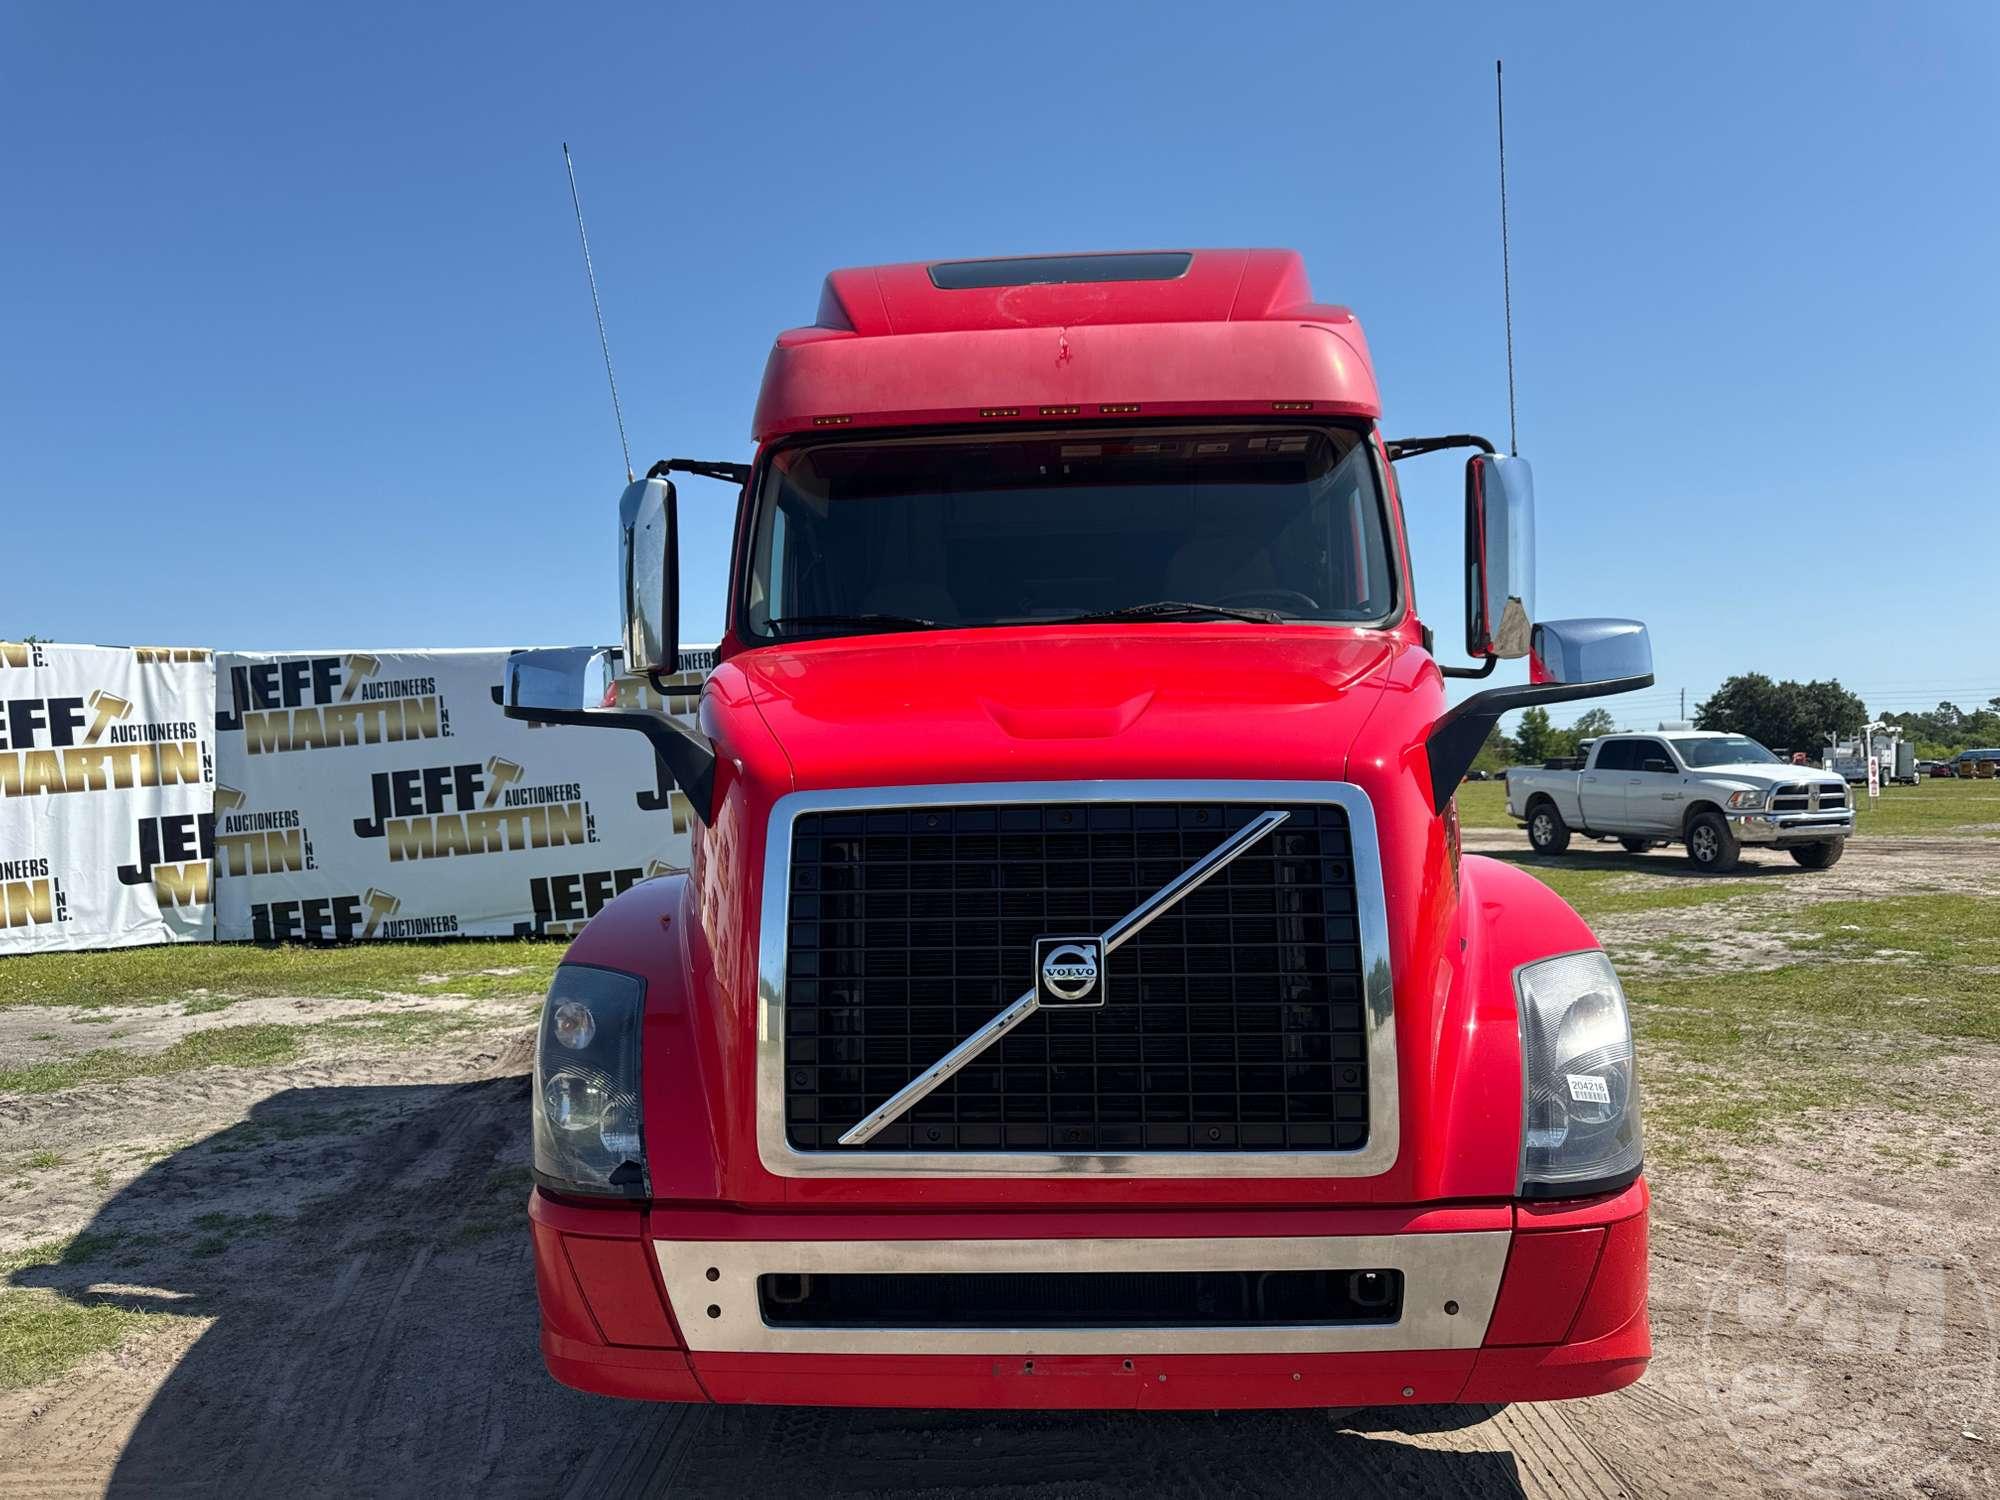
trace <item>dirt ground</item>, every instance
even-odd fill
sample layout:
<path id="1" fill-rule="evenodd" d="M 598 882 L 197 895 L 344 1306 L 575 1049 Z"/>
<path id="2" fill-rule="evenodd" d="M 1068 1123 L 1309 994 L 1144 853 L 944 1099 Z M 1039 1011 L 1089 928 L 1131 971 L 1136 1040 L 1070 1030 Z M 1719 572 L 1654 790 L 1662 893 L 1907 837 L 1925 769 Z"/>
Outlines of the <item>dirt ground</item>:
<path id="1" fill-rule="evenodd" d="M 647 1406 L 582 1396 L 550 1381 L 536 1356 L 533 1281 L 524 1228 L 528 1038 L 519 1001 L 423 999 L 425 1013 L 455 1010 L 455 1026 L 418 1047 L 382 1048 L 360 1031 L 327 1030 L 281 1067 L 216 1068 L 0 1098 L 0 1255 L 85 1233 L 91 1255 L 0 1272 L 0 1286 L 48 1288 L 79 1306 L 150 1315 L 121 1341 L 43 1385 L 0 1392 L 0 1494 L 932 1494 L 1049 1497 L 1094 1493 L 1617 1496 L 1827 1493 L 1970 1497 L 2000 1493 L 2000 1406 L 1993 1391 L 2000 1262 L 1991 1114 L 1827 1106 L 1779 1139 L 1651 1166 L 1655 1363 L 1639 1386 L 1602 1399 L 1530 1407 L 1351 1413 L 1001 1415 Z M 1858 840 L 1835 870 L 1802 878 L 1783 857 L 1753 856 L 1742 872 L 1749 900 L 1612 914 L 1596 924 L 1627 972 L 1654 962 L 1726 969 L 1785 962 L 1768 917 L 1809 903 L 1929 889 L 2000 893 L 2000 840 Z M 162 1049 L 201 1027 L 340 1013 L 365 1002 L 275 999 L 200 1015 L 155 1005 L 86 1021 L 48 1006 L 0 1008 L 0 1057 L 12 1062 L 105 1045 Z M 1966 1045 L 1909 1065 L 1918 1097 L 2000 1100 L 2000 1045 Z M 1649 889 L 1686 877 L 1668 851 L 1639 858 L 1584 847 L 1569 862 Z M 1467 847 L 1519 856 L 1519 834 L 1478 832 Z M 1873 1066 L 1901 1066 L 1877 1041 L 1857 1039 Z"/>

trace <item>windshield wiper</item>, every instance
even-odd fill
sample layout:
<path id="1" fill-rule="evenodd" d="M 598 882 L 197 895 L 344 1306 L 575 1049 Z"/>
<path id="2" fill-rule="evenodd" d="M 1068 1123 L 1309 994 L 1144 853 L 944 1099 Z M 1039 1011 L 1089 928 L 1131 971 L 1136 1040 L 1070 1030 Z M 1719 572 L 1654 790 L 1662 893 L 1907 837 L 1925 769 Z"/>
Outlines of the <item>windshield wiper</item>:
<path id="1" fill-rule="evenodd" d="M 1264 623 L 1279 623 L 1288 617 L 1277 610 L 1235 607 L 1187 601 L 1156 601 L 1058 618 L 1043 623 L 1068 624 L 1151 618 L 1169 619 L 1224 618 Z"/>
<path id="2" fill-rule="evenodd" d="M 775 616 L 766 622 L 770 629 L 781 632 L 794 628 L 840 627 L 853 626 L 882 631 L 921 630 L 940 628 L 935 621 L 919 617 L 882 613 L 837 614 Z"/>

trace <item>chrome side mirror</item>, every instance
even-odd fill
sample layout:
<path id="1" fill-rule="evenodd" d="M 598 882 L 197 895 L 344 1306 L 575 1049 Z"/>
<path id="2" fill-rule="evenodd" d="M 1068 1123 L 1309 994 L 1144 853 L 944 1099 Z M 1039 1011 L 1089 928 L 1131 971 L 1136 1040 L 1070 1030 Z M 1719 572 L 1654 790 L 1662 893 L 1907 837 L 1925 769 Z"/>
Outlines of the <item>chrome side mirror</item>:
<path id="1" fill-rule="evenodd" d="M 1465 508 L 1467 653 L 1476 658 L 1514 658 L 1528 654 L 1534 610 L 1534 505 L 1532 471 L 1526 460 L 1482 453 L 1467 462 Z"/>
<path id="2" fill-rule="evenodd" d="M 1622 619 L 1587 618 L 1544 622 L 1533 626 L 1530 656 L 1530 681 L 1537 684 L 1590 685 L 1624 682 L 1643 677 L 1650 680 L 1653 668 L 1648 629 L 1642 622 Z"/>
<path id="3" fill-rule="evenodd" d="M 621 595 L 622 641 L 625 659 L 635 672 L 676 670 L 678 662 L 677 597 L 678 569 L 677 496 L 671 481 L 650 478 L 632 483 L 621 496 L 619 562 Z"/>

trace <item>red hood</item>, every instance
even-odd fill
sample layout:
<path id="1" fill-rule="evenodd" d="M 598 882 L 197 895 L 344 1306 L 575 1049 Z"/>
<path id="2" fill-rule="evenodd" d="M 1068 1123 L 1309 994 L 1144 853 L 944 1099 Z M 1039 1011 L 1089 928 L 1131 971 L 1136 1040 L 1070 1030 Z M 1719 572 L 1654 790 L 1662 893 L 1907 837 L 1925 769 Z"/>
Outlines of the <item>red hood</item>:
<path id="1" fill-rule="evenodd" d="M 1374 709 L 1401 643 L 1383 631 L 1193 624 L 986 629 L 834 640 L 758 649 L 735 656 L 758 709 L 791 762 L 798 787 L 975 782 L 981 780 L 1203 778 L 1333 779 L 1343 777 L 1350 748 Z"/>

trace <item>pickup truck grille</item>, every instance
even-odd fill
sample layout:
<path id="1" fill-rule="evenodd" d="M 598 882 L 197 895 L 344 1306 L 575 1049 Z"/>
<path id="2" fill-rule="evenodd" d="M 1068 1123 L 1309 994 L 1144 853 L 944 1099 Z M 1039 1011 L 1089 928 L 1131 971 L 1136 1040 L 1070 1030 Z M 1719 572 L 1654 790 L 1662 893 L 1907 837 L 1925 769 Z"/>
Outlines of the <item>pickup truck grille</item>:
<path id="1" fill-rule="evenodd" d="M 1369 1113 L 1362 961 L 1347 814 L 1337 806 L 1292 805 L 1289 820 L 1108 958 L 1103 1008 L 1040 1011 L 861 1148 L 871 1151 L 1011 1150 L 1072 1152 L 1356 1150 L 1367 1143 Z M 785 972 L 784 1102 L 787 1141 L 797 1150 L 837 1151 L 839 1135 L 1030 987 L 1036 938 L 1101 932 L 1272 803 L 1189 801 L 1012 803 L 804 814 L 794 823 Z"/>
<path id="2" fill-rule="evenodd" d="M 1845 784 L 1790 784 L 1777 787 L 1770 806 L 1770 811 L 1790 813 L 1813 811 L 1842 811 L 1848 806 L 1848 792 Z"/>

